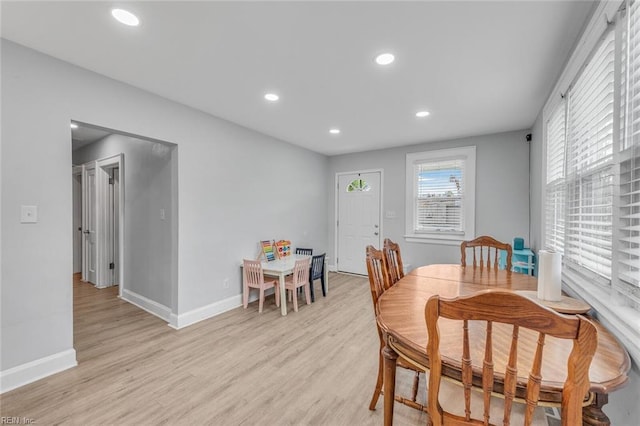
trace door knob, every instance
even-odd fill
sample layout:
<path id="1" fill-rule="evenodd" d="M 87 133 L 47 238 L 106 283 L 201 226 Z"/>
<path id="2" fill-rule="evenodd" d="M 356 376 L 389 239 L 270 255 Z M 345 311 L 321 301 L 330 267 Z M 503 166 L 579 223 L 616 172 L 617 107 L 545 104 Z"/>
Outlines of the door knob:
<path id="1" fill-rule="evenodd" d="M 90 231 L 89 230 L 85 230 L 84 233 L 85 234 L 90 234 Z"/>
<path id="2" fill-rule="evenodd" d="M 377 224 L 373 226 L 376 228 L 379 228 L 379 225 Z"/>
<path id="3" fill-rule="evenodd" d="M 380 234 L 378 232 L 374 232 L 374 236 L 375 234 L 376 236 Z"/>

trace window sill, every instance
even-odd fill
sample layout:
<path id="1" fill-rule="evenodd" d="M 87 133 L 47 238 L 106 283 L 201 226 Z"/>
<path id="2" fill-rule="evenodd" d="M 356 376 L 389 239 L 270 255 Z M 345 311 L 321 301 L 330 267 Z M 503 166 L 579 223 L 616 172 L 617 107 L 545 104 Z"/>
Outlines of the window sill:
<path id="1" fill-rule="evenodd" d="M 573 297 L 580 298 L 589 304 L 595 312 L 594 316 L 601 323 L 619 340 L 629 353 L 634 362 L 640 366 L 640 312 L 630 307 L 623 305 L 607 290 L 587 281 L 580 280 L 579 282 L 569 274 L 563 274 L 563 282 L 565 291 Z"/>
<path id="2" fill-rule="evenodd" d="M 420 235 L 412 234 L 410 235 L 404 235 L 405 241 L 414 243 L 431 244 L 444 245 L 459 246 L 463 240 L 464 235 L 444 235 L 436 237 L 432 235 Z"/>

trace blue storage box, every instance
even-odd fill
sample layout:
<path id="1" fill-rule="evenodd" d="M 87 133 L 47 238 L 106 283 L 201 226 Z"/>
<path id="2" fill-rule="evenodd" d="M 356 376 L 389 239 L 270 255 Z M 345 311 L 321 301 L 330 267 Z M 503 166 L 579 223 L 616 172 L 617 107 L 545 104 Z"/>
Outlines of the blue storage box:
<path id="1" fill-rule="evenodd" d="M 523 238 L 515 237 L 513 243 L 513 250 L 523 250 L 524 248 L 524 240 Z"/>

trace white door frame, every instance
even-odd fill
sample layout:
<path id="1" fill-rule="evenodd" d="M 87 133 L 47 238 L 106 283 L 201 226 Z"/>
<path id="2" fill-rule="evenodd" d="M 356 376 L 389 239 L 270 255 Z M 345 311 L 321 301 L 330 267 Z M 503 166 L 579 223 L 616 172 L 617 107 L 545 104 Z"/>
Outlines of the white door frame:
<path id="1" fill-rule="evenodd" d="M 383 234 L 383 198 L 384 176 L 384 170 L 380 168 L 381 169 L 369 169 L 353 171 L 340 172 L 336 172 L 334 186 L 335 191 L 334 196 L 334 251 L 336 259 L 335 263 L 330 269 L 337 272 L 338 268 L 339 254 L 338 247 L 339 246 L 338 239 L 338 230 L 339 206 L 339 177 L 343 175 L 363 173 L 380 173 L 380 186 L 379 209 L 379 236 L 378 249 L 381 249 Z"/>
<path id="2" fill-rule="evenodd" d="M 125 284 L 124 275 L 124 246 L 123 248 L 125 223 L 124 220 L 124 158 L 123 153 L 97 160 L 95 161 L 96 167 L 96 194 L 98 202 L 97 217 L 97 255 L 98 263 L 96 288 L 102 288 L 107 287 L 112 285 L 109 279 L 109 246 L 110 240 L 108 235 L 109 225 L 111 214 L 108 210 L 110 194 L 109 181 L 109 175 L 106 170 L 117 168 L 119 169 L 119 196 L 118 201 L 119 209 L 118 213 L 119 219 L 118 248 L 119 275 L 118 279 L 119 287 L 119 296 L 122 296 L 123 288 Z"/>
<path id="3" fill-rule="evenodd" d="M 81 203 L 82 213 L 81 217 L 83 235 L 82 240 L 82 263 L 81 281 L 89 282 L 88 272 L 89 268 L 89 254 L 88 252 L 90 249 L 87 242 L 85 234 L 87 231 L 89 220 L 89 203 L 90 203 L 88 191 L 88 180 L 87 175 L 89 170 L 95 170 L 95 162 L 86 163 L 80 166 L 74 166 L 74 170 L 78 167 L 80 167 L 81 173 L 82 197 Z M 97 272 L 96 274 L 96 282 L 97 280 Z"/>

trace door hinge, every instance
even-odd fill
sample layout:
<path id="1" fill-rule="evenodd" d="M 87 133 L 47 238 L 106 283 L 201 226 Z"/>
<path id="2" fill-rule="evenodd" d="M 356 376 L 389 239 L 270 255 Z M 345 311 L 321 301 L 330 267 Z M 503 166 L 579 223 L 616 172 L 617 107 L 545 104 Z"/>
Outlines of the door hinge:
<path id="1" fill-rule="evenodd" d="M 336 226 L 339 226 L 339 220 L 336 221 Z"/>
<path id="2" fill-rule="evenodd" d="M 114 180 L 111 176 L 109 179 L 109 185 L 113 185 L 114 184 Z"/>
<path id="3" fill-rule="evenodd" d="M 109 265 L 109 269 L 111 270 L 115 269 L 115 263 L 111 262 Z"/>

